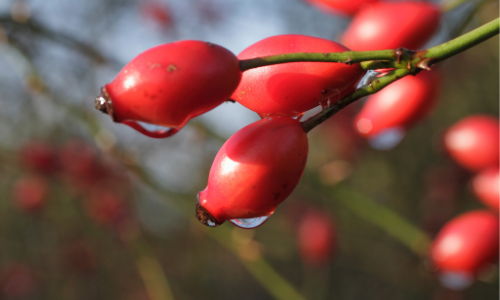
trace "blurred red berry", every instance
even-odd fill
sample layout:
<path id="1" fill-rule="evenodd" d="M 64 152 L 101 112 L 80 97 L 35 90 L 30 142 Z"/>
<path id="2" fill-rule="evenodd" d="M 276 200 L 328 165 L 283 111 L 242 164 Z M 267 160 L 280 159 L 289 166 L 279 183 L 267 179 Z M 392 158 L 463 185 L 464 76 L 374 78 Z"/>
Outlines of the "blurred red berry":
<path id="1" fill-rule="evenodd" d="M 85 199 L 85 205 L 86 211 L 89 217 L 99 224 L 106 226 L 115 228 L 120 226 L 130 215 L 126 201 L 122 196 L 115 192 L 107 190 L 97 190 L 92 192 L 90 196 Z"/>
<path id="2" fill-rule="evenodd" d="M 475 115 L 465 118 L 458 122 L 448 129 L 444 136 L 444 144 L 445 148 L 452 158 L 464 167 L 472 171 L 478 171 L 487 167 L 499 165 L 499 133 L 500 135 L 499 121 L 497 118 L 486 115 Z"/>
<path id="3" fill-rule="evenodd" d="M 331 259 L 335 244 L 335 227 L 332 218 L 328 215 L 320 211 L 308 211 L 303 217 L 299 224 L 298 231 L 298 245 L 302 258 L 308 263 L 315 265 L 327 264 Z"/>
<path id="4" fill-rule="evenodd" d="M 76 273 L 84 275 L 92 272 L 95 270 L 97 262 L 95 257 L 89 246 L 85 241 L 81 240 L 74 241 L 65 247 L 63 255 L 63 260 L 66 267 L 70 270 Z"/>
<path id="5" fill-rule="evenodd" d="M 499 212 L 500 193 L 500 189 L 499 166 L 494 166 L 489 168 L 485 169 L 480 172 L 473 178 L 472 183 L 472 188 L 475 194 L 481 202 L 492 209 L 496 212 Z"/>
<path id="6" fill-rule="evenodd" d="M 354 17 L 352 21 L 341 38 L 341 42 L 347 47 L 356 51 L 367 51 L 387 49 L 394 49 L 400 47 L 412 49 L 416 50 L 423 46 L 437 30 L 441 16 L 441 12 L 438 5 L 430 2 L 403 1 L 397 2 L 387 2 L 383 1 L 374 4 L 363 6 Z"/>
<path id="7" fill-rule="evenodd" d="M 457 289 L 464 288 L 472 283 L 473 276 L 489 263 L 494 262 L 498 260 L 499 243 L 499 220 L 497 215 L 487 211 L 477 210 L 460 215 L 451 220 L 441 229 L 432 245 L 430 256 L 439 273 L 444 284 Z"/>
<path id="8" fill-rule="evenodd" d="M 140 10 L 141 14 L 145 19 L 150 20 L 156 23 L 160 26 L 164 28 L 168 28 L 173 25 L 173 21 L 171 13 L 169 8 L 166 3 L 163 3 L 152 0 L 144 0 L 140 2 Z"/>
<path id="9" fill-rule="evenodd" d="M 31 142 L 23 145 L 19 151 L 20 161 L 23 166 L 29 169 L 45 174 L 51 174 L 58 170 L 57 153 L 56 149 L 50 144 L 51 143 L 38 141 L 39 142 Z"/>
<path id="10" fill-rule="evenodd" d="M 325 11 L 337 14 L 342 14 L 350 16 L 354 15 L 356 13 L 365 5 L 377 2 L 380 0 L 305 0 Z"/>
<path id="11" fill-rule="evenodd" d="M 426 117 L 429 113 L 436 105 L 441 86 L 442 76 L 438 70 L 434 70 L 430 72 L 424 71 L 415 76 L 407 76 L 389 85 L 379 92 L 369 97 L 355 121 L 355 129 L 362 135 L 366 137 L 372 137 L 386 130 L 399 128 L 405 131 L 417 122 Z"/>
<path id="12" fill-rule="evenodd" d="M 15 183 L 13 188 L 12 195 L 15 205 L 23 211 L 31 213 L 41 210 L 45 205 L 48 199 L 49 189 L 48 183 L 43 177 L 36 175 L 29 175 L 20 179 Z"/>
<path id="13" fill-rule="evenodd" d="M 21 263 L 15 263 L 2 268 L 0 271 L 0 285 L 1 299 L 18 299 L 25 298 L 29 296 L 33 295 L 36 289 L 36 282 L 32 272 L 29 267 Z"/>

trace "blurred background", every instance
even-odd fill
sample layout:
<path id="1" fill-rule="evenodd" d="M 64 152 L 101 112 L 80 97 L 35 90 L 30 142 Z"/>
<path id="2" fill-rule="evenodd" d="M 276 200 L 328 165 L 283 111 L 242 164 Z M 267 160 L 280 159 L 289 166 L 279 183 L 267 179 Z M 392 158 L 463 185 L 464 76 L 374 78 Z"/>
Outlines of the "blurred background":
<path id="1" fill-rule="evenodd" d="M 438 106 L 427 119 L 416 125 L 396 147 L 386 151 L 375 150 L 353 130 L 353 118 L 362 105 L 363 99 L 309 133 L 310 151 L 306 172 L 294 192 L 263 226 L 245 231 L 227 222 L 218 228 L 207 228 L 194 217 L 196 193 L 205 188 L 212 160 L 228 136 L 260 118 L 237 103 L 227 103 L 189 122 L 183 130 L 169 139 L 150 139 L 94 110 L 94 100 L 101 86 L 111 81 L 121 68 L 139 53 L 159 44 L 188 39 L 209 41 L 227 48 L 236 54 L 255 42 L 273 35 L 292 33 L 337 40 L 349 23 L 349 17 L 328 13 L 299 0 L 254 1 L 206 0 L 98 0 L 80 1 L 0 0 L 0 255 L 0 299 L 381 299 L 498 299 L 498 265 L 489 266 L 467 290 L 453 291 L 441 285 L 427 257 L 429 244 L 444 223 L 460 213 L 485 206 L 476 200 L 469 185 L 472 174 L 456 164 L 443 152 L 442 135 L 446 129 L 464 117 L 475 114 L 499 115 L 499 41 L 497 36 L 441 64 L 445 79 Z M 331 254 L 318 263 L 302 255 L 298 238 L 302 222 L 310 212 L 322 213 L 333 224 Z M 465 32 L 498 17 L 498 1 L 489 1 L 474 12 L 474 3 L 467 3 L 445 15 L 431 46 L 448 40 L 456 28 L 465 27 Z"/>

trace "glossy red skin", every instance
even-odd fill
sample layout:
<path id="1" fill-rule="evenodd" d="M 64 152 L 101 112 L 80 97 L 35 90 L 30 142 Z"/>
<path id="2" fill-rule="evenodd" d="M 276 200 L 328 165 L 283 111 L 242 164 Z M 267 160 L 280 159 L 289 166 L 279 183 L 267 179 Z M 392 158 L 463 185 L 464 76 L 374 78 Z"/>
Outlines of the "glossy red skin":
<path id="1" fill-rule="evenodd" d="M 401 2 L 380 2 L 365 6 L 357 13 L 341 38 L 341 42 L 352 50 L 359 51 L 364 51 L 388 49 L 394 49 L 400 47 L 417 50 L 422 47 L 436 31 L 439 25 L 441 14 L 439 7 L 433 3 L 427 2 L 417 2 L 403 1 Z"/>
<path id="2" fill-rule="evenodd" d="M 239 83 L 241 76 L 238 58 L 226 49 L 217 45 L 199 41 L 188 40 L 161 45 L 148 50 L 139 55 L 123 68 L 112 82 L 105 86 L 113 105 L 115 122 L 132 121 L 139 121 L 162 126 L 178 128 L 183 126 L 190 119 L 211 110 L 229 98 Z"/>
<path id="3" fill-rule="evenodd" d="M 460 121 L 448 129 L 444 136 L 444 144 L 445 148 L 452 158 L 462 166 L 472 171 L 478 171 L 487 167 L 499 165 L 499 136 L 500 132 L 498 119 L 487 115 L 474 115 Z"/>
<path id="4" fill-rule="evenodd" d="M 360 8 L 367 4 L 378 2 L 380 0 L 305 0 L 327 12 L 346 15 L 351 16 L 355 14 Z"/>
<path id="5" fill-rule="evenodd" d="M 431 71 L 423 71 L 415 76 L 407 76 L 391 84 L 369 98 L 356 118 L 354 124 L 357 131 L 363 136 L 368 137 L 378 134 L 384 130 L 396 127 L 407 129 L 428 115 L 436 105 L 440 92 L 442 80 L 442 74 L 437 70 Z"/>
<path id="6" fill-rule="evenodd" d="M 498 213 L 500 204 L 500 189 L 499 166 L 493 166 L 483 170 L 474 177 L 472 181 L 472 188 L 475 194 L 480 201 L 493 210 Z"/>
<path id="7" fill-rule="evenodd" d="M 18 208 L 25 212 L 32 213 L 39 211 L 44 207 L 48 199 L 49 189 L 47 181 L 43 177 L 39 176 L 27 176 L 20 179 L 15 183 L 12 193 L 13 198 L 15 203 Z"/>
<path id="8" fill-rule="evenodd" d="M 298 228 L 298 244 L 300 253 L 302 257 L 308 264 L 319 265 L 329 262 L 332 256 L 335 242 L 335 227 L 332 219 L 327 215 L 319 211 L 311 211 L 306 214 L 301 221 Z"/>
<path id="9" fill-rule="evenodd" d="M 430 256 L 435 266 L 442 272 L 462 272 L 474 274 L 487 264 L 498 260 L 499 242 L 499 221 L 498 216 L 488 211 L 476 210 L 461 215 L 451 220 L 441 229 L 432 245 Z"/>
<path id="10" fill-rule="evenodd" d="M 251 218 L 269 215 L 273 213 L 278 204 L 285 200 L 298 184 L 304 170 L 308 153 L 308 140 L 306 134 L 298 121 L 287 117 L 271 117 L 252 123 L 239 131 L 229 138 L 219 151 L 214 161 L 210 171 L 207 188 L 199 193 L 199 204 L 205 209 L 220 223 L 230 219 L 243 218 Z"/>
<path id="11" fill-rule="evenodd" d="M 258 113 L 261 117 L 279 115 L 293 117 L 298 116 L 328 100 L 332 104 L 354 90 L 357 83 L 365 73 L 357 64 L 349 65 L 337 63 L 309 62 L 296 62 L 262 67 L 245 71 L 238 87 L 231 98 L 246 107 Z M 338 52 L 349 51 L 349 49 L 337 43 L 324 39 L 301 35 L 290 34 L 270 37 L 253 44 L 238 55 L 239 60 L 271 55 L 299 52 Z"/>

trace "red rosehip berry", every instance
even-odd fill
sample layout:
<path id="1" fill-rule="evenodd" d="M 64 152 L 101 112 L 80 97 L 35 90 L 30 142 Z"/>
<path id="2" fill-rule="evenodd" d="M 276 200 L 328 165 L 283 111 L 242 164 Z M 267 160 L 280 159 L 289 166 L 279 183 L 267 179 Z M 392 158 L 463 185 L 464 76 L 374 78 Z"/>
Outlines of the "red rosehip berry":
<path id="1" fill-rule="evenodd" d="M 12 192 L 12 196 L 15 204 L 18 208 L 25 212 L 31 213 L 36 212 L 42 209 L 45 205 L 47 201 L 49 190 L 48 183 L 43 177 L 34 175 L 30 175 L 22 178 L 18 180 L 15 184 Z"/>
<path id="2" fill-rule="evenodd" d="M 22 146 L 19 153 L 20 157 L 20 161 L 23 166 L 27 168 L 31 169 L 44 174 L 51 174 L 58 170 L 57 158 L 57 154 L 55 149 L 50 143 L 44 142 L 38 141 L 40 142 L 31 142 L 26 144 Z"/>
<path id="3" fill-rule="evenodd" d="M 499 166 L 494 166 L 489 168 L 485 169 L 480 172 L 473 178 L 472 183 L 472 188 L 474 192 L 478 199 L 493 210 L 498 213 L 500 204 L 500 187 Z"/>
<path id="4" fill-rule="evenodd" d="M 430 256 L 439 273 L 443 284 L 455 289 L 462 289 L 470 285 L 475 274 L 479 271 L 487 264 L 498 260 L 499 242 L 499 221 L 498 217 L 490 212 L 478 210 L 463 214 L 451 220 L 441 229 L 431 247 L 431 251 Z"/>
<path id="5" fill-rule="evenodd" d="M 235 55 L 223 47 L 205 42 L 188 40 L 161 45 L 150 49 L 139 55 L 123 68 L 112 82 L 104 86 L 101 93 L 96 99 L 96 108 L 110 115 L 114 121 L 128 125 L 146 135 L 157 138 L 171 136 L 180 130 L 189 120 L 214 108 L 228 99 L 237 86 L 241 78 L 241 72 L 239 68 L 239 62 Z M 138 122 L 168 127 L 168 130 L 150 131 Z"/>
<path id="6" fill-rule="evenodd" d="M 24 299 L 32 295 L 36 290 L 36 282 L 31 269 L 27 266 L 21 263 L 15 263 L 2 268 L 0 272 L 0 293 L 1 299 Z"/>
<path id="7" fill-rule="evenodd" d="M 444 136 L 444 146 L 450 156 L 462 166 L 472 171 L 478 171 L 487 167 L 499 165 L 499 135 L 500 131 L 498 119 L 487 115 L 476 115 L 465 118 L 448 129 Z"/>
<path id="8" fill-rule="evenodd" d="M 170 28 L 173 24 L 173 20 L 170 11 L 166 5 L 166 4 L 154 1 L 155 0 L 143 0 L 140 4 L 140 11 L 143 17 L 147 19 L 155 22 L 159 25 L 163 27 Z"/>
<path id="9" fill-rule="evenodd" d="M 296 62 L 262 67 L 245 71 L 241 81 L 231 98 L 263 117 L 277 115 L 293 117 L 302 115 L 306 111 L 311 109 L 321 104 L 328 105 L 334 103 L 355 89 L 358 82 L 365 73 L 357 64 L 349 65 L 336 63 L 316 62 Z M 272 55 L 299 52 L 338 52 L 349 51 L 349 49 L 337 43 L 324 39 L 301 35 L 284 35 L 274 36 L 260 41 L 243 50 L 237 57 L 241 60 Z"/>
<path id="10" fill-rule="evenodd" d="M 354 15 L 359 9 L 365 5 L 377 2 L 380 0 L 305 0 L 325 11 L 337 14 L 342 14 L 350 16 Z"/>
<path id="11" fill-rule="evenodd" d="M 379 135 L 390 130 L 397 130 L 401 131 L 402 135 L 413 125 L 428 115 L 435 106 L 439 97 L 442 79 L 442 74 L 436 70 L 428 72 L 424 71 L 415 76 L 407 76 L 391 84 L 372 96 L 370 96 L 355 120 L 355 129 L 362 135 L 368 138 L 375 138 Z"/>
<path id="12" fill-rule="evenodd" d="M 258 121 L 243 128 L 226 141 L 218 153 L 212 165 L 206 189 L 198 193 L 196 216 L 204 225 L 217 226 L 229 219 L 235 225 L 246 228 L 253 228 L 263 223 L 274 211 L 279 204 L 288 197 L 300 180 L 307 160 L 308 150 L 308 141 L 307 136 L 299 121 L 286 117 L 271 117 Z"/>
<path id="13" fill-rule="evenodd" d="M 97 223 L 104 226 L 116 228 L 120 227 L 125 222 L 126 222 L 130 214 L 128 207 L 124 199 L 120 195 L 115 192 L 104 190 L 100 190 L 98 189 L 92 193 L 85 201 L 86 214 Z"/>
<path id="14" fill-rule="evenodd" d="M 305 262 L 314 265 L 321 265 L 329 262 L 333 254 L 335 239 L 335 227 L 333 221 L 330 216 L 320 211 L 309 211 L 299 223 L 298 232 L 298 244 L 301 255 Z"/>
<path id="15" fill-rule="evenodd" d="M 71 271 L 82 275 L 86 275 L 93 272 L 96 268 L 96 258 L 88 244 L 82 240 L 75 240 L 66 246 L 63 253 L 63 261 L 66 267 Z"/>
<path id="16" fill-rule="evenodd" d="M 436 4 L 428 2 L 419 2 L 404 1 L 400 2 L 381 2 L 364 6 L 355 16 L 343 35 L 341 40 L 343 44 L 355 51 L 366 51 L 388 49 L 394 49 L 400 47 L 412 49 L 417 49 L 423 46 L 436 31 L 440 22 L 441 12 L 439 8 Z"/>

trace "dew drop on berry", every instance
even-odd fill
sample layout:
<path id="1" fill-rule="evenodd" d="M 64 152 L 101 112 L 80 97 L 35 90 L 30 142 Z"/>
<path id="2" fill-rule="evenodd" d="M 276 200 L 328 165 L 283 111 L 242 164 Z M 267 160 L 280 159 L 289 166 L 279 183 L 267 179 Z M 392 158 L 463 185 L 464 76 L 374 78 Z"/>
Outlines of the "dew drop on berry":
<path id="1" fill-rule="evenodd" d="M 182 129 L 182 127 L 174 128 L 167 127 L 136 121 L 125 121 L 121 122 L 131 127 L 141 133 L 149 137 L 156 138 L 164 138 L 169 137 L 173 135 Z"/>
<path id="2" fill-rule="evenodd" d="M 394 127 L 385 130 L 373 136 L 369 137 L 368 142 L 371 147 L 378 150 L 390 150 L 397 146 L 401 142 L 405 136 L 406 132 L 403 128 L 399 127 Z"/>
<path id="3" fill-rule="evenodd" d="M 255 228 L 261 225 L 269 219 L 269 216 L 261 216 L 263 217 L 249 218 L 232 219 L 228 221 L 241 228 L 248 229 L 250 229 Z"/>
<path id="4" fill-rule="evenodd" d="M 474 279 L 471 273 L 465 272 L 444 272 L 439 275 L 439 280 L 443 286 L 449 289 L 456 291 L 460 291 L 465 289 L 469 287 L 473 283 Z"/>

